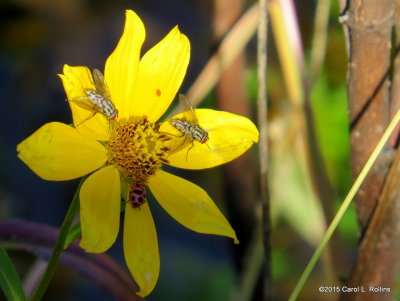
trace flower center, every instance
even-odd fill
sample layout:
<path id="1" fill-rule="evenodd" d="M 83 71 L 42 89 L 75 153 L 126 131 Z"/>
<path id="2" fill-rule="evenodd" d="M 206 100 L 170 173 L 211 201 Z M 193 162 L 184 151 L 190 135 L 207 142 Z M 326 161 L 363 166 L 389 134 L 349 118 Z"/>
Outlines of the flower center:
<path id="1" fill-rule="evenodd" d="M 128 120 L 123 120 L 115 124 L 111 138 L 107 145 L 109 152 L 109 157 L 108 162 L 119 167 L 121 173 L 126 179 L 138 184 L 146 184 L 149 176 L 154 174 L 156 170 L 164 164 L 169 162 L 166 159 L 169 149 L 165 146 L 165 142 L 171 139 L 165 134 L 158 132 L 158 126 L 152 122 L 148 121 L 146 117 L 132 117 Z"/>

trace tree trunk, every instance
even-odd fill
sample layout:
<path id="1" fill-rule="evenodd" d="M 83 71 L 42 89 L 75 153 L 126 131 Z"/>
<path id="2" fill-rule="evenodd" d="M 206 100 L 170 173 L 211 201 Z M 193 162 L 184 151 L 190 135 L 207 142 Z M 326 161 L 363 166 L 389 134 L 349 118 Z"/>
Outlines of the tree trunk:
<path id="1" fill-rule="evenodd" d="M 390 120 L 390 76 L 391 44 L 394 10 L 394 4 L 392 0 L 350 0 L 343 20 L 348 27 L 349 49 L 348 92 L 351 127 L 351 163 L 354 178 L 358 175 L 386 128 Z M 393 164 L 393 149 L 386 147 L 382 152 L 374 167 L 364 182 L 355 200 L 357 212 L 361 230 L 360 243 L 356 261 L 346 287 L 360 287 L 360 292 L 352 293 L 343 292 L 341 300 L 391 300 L 399 261 L 399 246 L 400 188 L 398 184 L 399 179 L 400 157 L 399 153 Z M 381 289 L 381 292 L 371 293 L 370 289 Z M 382 292 L 384 288 L 392 292 Z M 361 288 L 367 291 L 362 293 Z"/>

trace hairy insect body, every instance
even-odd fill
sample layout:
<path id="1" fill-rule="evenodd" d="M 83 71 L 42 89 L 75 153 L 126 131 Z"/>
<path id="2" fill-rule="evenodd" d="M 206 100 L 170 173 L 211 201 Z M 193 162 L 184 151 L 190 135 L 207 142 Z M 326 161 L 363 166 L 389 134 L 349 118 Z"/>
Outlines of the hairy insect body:
<path id="1" fill-rule="evenodd" d="M 199 125 L 194 125 L 187 121 L 183 119 L 173 119 L 170 121 L 173 126 L 185 135 L 186 135 L 190 136 L 192 140 L 195 140 L 203 144 L 204 143 L 208 140 L 208 135 L 207 131 L 203 130 Z"/>
<path id="2" fill-rule="evenodd" d="M 105 98 L 105 96 L 101 94 L 94 90 L 89 89 L 85 89 L 85 92 L 88 98 L 93 104 L 94 105 L 93 110 L 98 112 L 101 113 L 107 117 L 107 119 L 112 120 L 116 119 L 118 116 L 118 112 L 115 107 L 111 100 Z"/>

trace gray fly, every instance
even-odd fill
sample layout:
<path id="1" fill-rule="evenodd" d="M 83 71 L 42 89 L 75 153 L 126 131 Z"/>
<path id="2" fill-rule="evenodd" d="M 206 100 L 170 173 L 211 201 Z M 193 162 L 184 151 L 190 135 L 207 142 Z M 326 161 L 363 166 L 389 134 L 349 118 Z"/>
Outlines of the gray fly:
<path id="1" fill-rule="evenodd" d="M 111 100 L 111 96 L 103 75 L 98 69 L 93 69 L 93 77 L 95 89 L 84 89 L 86 96 L 74 98 L 75 99 L 70 100 L 80 107 L 87 110 L 94 112 L 88 119 L 92 117 L 97 113 L 101 113 L 109 120 L 115 120 L 118 116 L 118 111 L 115 107 Z"/>
<path id="2" fill-rule="evenodd" d="M 183 108 L 183 118 L 176 118 L 168 120 L 172 126 L 182 133 L 182 134 L 173 146 L 169 146 L 171 147 L 170 154 L 175 153 L 184 148 L 191 143 L 191 146 L 188 150 L 186 157 L 187 157 L 189 151 L 194 145 L 193 141 L 197 141 L 202 144 L 206 143 L 209 139 L 208 132 L 202 128 L 199 124 L 195 111 L 191 105 L 187 97 L 182 94 L 179 95 L 180 102 Z"/>

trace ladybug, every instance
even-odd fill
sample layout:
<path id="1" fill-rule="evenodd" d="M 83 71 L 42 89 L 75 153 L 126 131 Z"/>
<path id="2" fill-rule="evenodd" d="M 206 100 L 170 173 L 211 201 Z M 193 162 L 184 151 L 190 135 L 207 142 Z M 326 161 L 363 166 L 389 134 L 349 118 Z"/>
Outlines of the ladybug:
<path id="1" fill-rule="evenodd" d="M 146 202 L 146 189 L 144 185 L 142 184 L 138 184 L 138 183 L 133 185 L 129 192 L 130 203 L 133 208 L 138 208 Z"/>

